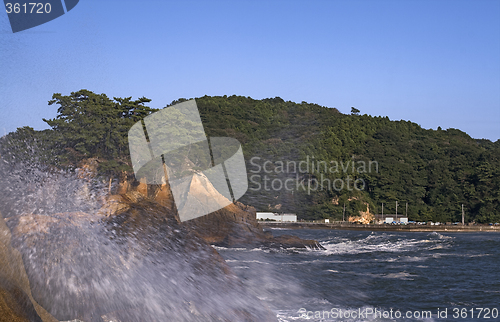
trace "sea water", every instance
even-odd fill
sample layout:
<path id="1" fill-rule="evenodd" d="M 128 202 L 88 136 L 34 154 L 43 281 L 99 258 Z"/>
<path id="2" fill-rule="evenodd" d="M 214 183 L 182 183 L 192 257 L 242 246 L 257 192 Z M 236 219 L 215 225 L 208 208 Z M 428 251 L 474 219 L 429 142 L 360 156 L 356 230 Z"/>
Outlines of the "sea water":
<path id="1" fill-rule="evenodd" d="M 302 238 L 318 240 L 325 249 L 317 250 L 282 249 L 278 250 L 258 248 L 249 249 L 216 247 L 235 273 L 243 280 L 244 284 L 274 311 L 279 321 L 500 321 L 500 233 L 380 232 L 306 229 L 302 230 L 272 229 L 273 235 L 292 234 Z"/>

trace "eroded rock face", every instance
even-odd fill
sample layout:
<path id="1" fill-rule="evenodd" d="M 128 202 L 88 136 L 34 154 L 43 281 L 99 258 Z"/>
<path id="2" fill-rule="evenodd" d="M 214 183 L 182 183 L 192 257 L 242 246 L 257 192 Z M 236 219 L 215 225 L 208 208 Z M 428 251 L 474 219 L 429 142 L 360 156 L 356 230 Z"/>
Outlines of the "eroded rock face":
<path id="1" fill-rule="evenodd" d="M 261 247 L 261 246 L 273 248 L 304 248 L 321 249 L 322 247 L 316 240 L 304 240 L 294 236 L 281 236 L 277 239 L 265 233 L 259 224 L 256 219 L 256 211 L 253 207 L 244 205 L 238 201 L 212 213 L 182 223 L 189 227 L 198 235 L 210 244 L 227 247 Z M 149 198 L 165 206 L 175 214 L 175 204 L 168 184 L 159 185 L 146 185 L 141 182 L 134 191 L 134 186 L 127 181 L 124 181 L 117 190 L 123 193 L 138 195 Z M 197 180 L 192 180 L 191 187 L 188 193 L 193 195 L 195 199 L 198 191 L 202 192 L 206 190 L 203 186 L 208 184 L 200 181 L 203 177 L 198 177 Z M 110 204 L 114 204 L 113 209 L 107 210 L 110 214 L 120 204 L 115 202 L 122 197 L 113 195 L 109 200 L 113 200 Z M 196 187 L 197 183 L 201 187 Z"/>
<path id="2" fill-rule="evenodd" d="M 18 251 L 11 247 L 11 234 L 3 218 L 0 213 L 0 322 L 32 321 L 39 322 L 56 322 L 56 320 L 41 307 L 32 297 L 29 282 L 24 267 L 21 255 Z"/>
<path id="3" fill-rule="evenodd" d="M 7 173 L 9 185 L 0 188 L 2 199 L 0 206 L 5 218 L 5 229 L 13 234 L 7 244 L 18 256 L 18 270 L 26 272 L 22 283 L 5 274 L 0 276 L 1 300 L 9 317 L 36 321 L 38 316 L 45 322 L 80 320 L 85 322 L 172 321 L 276 321 L 275 317 L 262 302 L 249 293 L 207 241 L 229 245 L 252 245 L 254 241 L 269 242 L 270 238 L 261 229 L 255 219 L 255 212 L 251 208 L 233 204 L 196 222 L 180 222 L 167 185 L 155 186 L 132 182 L 113 190 L 90 178 L 76 178 L 61 171 L 51 175 L 33 168 L 27 176 L 23 168 L 17 173 L 15 168 Z M 24 313 L 19 315 L 20 307 Z"/>
<path id="4" fill-rule="evenodd" d="M 4 322 L 27 321 L 43 322 L 41 318 L 40 318 L 27 294 L 17 285 L 9 279 L 2 277 L 0 280 L 0 321 Z"/>
<path id="5" fill-rule="evenodd" d="M 127 194 L 113 199 L 114 211 L 110 214 L 103 212 L 93 215 L 78 212 L 43 215 L 28 214 L 8 218 L 8 224 L 12 231 L 12 245 L 21 252 L 31 287 L 33 298 L 58 320 L 110 321 L 272 321 L 276 318 L 266 308 L 262 302 L 248 293 L 215 250 L 186 225 L 182 225 L 169 209 L 137 194 Z"/>

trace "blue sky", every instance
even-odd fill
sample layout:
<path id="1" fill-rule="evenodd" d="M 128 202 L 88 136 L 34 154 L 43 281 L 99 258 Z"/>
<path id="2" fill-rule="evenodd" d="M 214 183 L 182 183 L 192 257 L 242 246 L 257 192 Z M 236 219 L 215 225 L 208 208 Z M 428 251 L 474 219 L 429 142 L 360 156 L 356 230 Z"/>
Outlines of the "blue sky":
<path id="1" fill-rule="evenodd" d="M 364 114 L 388 116 L 394 120 L 410 120 L 426 128 L 459 128 L 475 138 L 500 139 L 500 0 L 480 1 L 377 1 L 168 1 L 80 0 L 79 4 L 67 14 L 40 26 L 12 34 L 6 12 L 0 15 L 0 135 L 26 125 L 39 129 L 48 128 L 41 118 L 55 118 L 57 107 L 46 105 L 53 93 L 68 94 L 83 88 L 110 96 L 137 98 L 143 96 L 153 99 L 149 106 L 160 108 L 180 97 L 190 98 L 206 95 L 241 95 L 259 99 L 278 96 L 296 102 L 305 101 L 339 109 L 342 113 L 349 113 L 352 105 Z"/>

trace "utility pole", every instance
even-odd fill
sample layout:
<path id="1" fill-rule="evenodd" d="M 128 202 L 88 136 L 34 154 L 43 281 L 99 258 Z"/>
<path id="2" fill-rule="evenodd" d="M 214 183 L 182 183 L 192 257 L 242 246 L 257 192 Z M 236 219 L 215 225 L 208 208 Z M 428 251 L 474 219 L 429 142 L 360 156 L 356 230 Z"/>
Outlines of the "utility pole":
<path id="1" fill-rule="evenodd" d="M 345 222 L 345 202 L 343 205 L 343 222 Z"/>
<path id="2" fill-rule="evenodd" d="M 384 204 L 382 202 L 382 211 L 381 216 L 382 214 L 382 220 L 383 218 L 383 210 Z"/>
<path id="3" fill-rule="evenodd" d="M 462 225 L 464 225 L 464 208 L 462 203 Z"/>
<path id="4" fill-rule="evenodd" d="M 406 201 L 406 210 L 405 217 L 408 218 L 407 212 L 408 208 L 408 204 Z"/>
<path id="5" fill-rule="evenodd" d="M 397 222 L 397 213 L 398 203 L 396 200 L 396 211 L 395 218 Z"/>

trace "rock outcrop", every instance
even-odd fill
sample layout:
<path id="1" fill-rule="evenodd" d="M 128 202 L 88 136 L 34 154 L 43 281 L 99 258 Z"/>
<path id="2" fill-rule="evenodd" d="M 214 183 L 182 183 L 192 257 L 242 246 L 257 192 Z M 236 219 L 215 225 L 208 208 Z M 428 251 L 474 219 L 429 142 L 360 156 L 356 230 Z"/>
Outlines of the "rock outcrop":
<path id="1" fill-rule="evenodd" d="M 367 208 L 366 211 L 359 211 L 359 216 L 350 216 L 348 217 L 348 221 L 353 223 L 368 224 L 369 224 L 374 221 L 375 218 L 373 214 L 370 212 L 369 205 L 368 203 L 363 203 L 365 204 Z"/>
<path id="2" fill-rule="evenodd" d="M 71 174 L 57 173 L 29 179 L 29 190 L 23 191 L 24 181 L 14 178 L 9 189 L 2 189 L 3 202 L 0 206 L 4 218 L 0 217 L 0 321 L 38 321 L 49 322 L 79 320 L 86 322 L 181 321 L 275 321 L 276 317 L 262 302 L 251 294 L 231 271 L 223 259 L 210 244 L 229 246 L 308 247 L 320 247 L 315 241 L 306 241 L 293 237 L 273 238 L 264 232 L 255 219 L 255 209 L 235 202 L 207 216 L 183 222 L 179 219 L 168 184 L 150 185 L 144 182 L 121 180 L 119 187 L 105 186 L 107 195 L 101 194 L 102 188 L 94 177 L 92 170 L 89 166 L 75 178 Z M 188 192 L 195 194 L 197 189 Z"/>
<path id="3" fill-rule="evenodd" d="M 248 293 L 217 252 L 188 226 L 181 223 L 172 211 L 137 192 L 130 192 L 120 196 L 113 196 L 112 213 L 104 211 L 93 214 L 78 212 L 50 214 L 46 215 L 26 214 L 7 218 L 7 224 L 12 232 L 12 247 L 20 250 L 28 278 L 30 287 L 26 288 L 0 284 L 0 289 L 9 291 L 1 293 L 6 306 L 3 310 L 20 321 L 41 321 L 33 303 L 38 303 L 57 319 L 66 321 L 76 319 L 87 322 L 124 321 L 272 321 L 276 318 L 262 302 Z M 8 284 L 13 279 L 5 278 Z"/>
<path id="4" fill-rule="evenodd" d="M 265 233 L 259 224 L 256 219 L 256 211 L 253 207 L 244 205 L 239 202 L 234 202 L 223 208 L 207 215 L 184 222 L 183 224 L 189 227 L 199 236 L 212 245 L 228 247 L 257 247 L 261 246 L 275 248 L 304 248 L 321 249 L 322 247 L 316 240 L 304 240 L 295 236 L 283 235 L 277 238 L 273 238 L 271 234 Z M 122 195 L 115 195 L 109 197 L 105 212 L 112 213 L 121 207 L 119 201 L 121 197 L 125 193 L 129 195 L 133 194 L 137 196 L 138 193 L 143 196 L 153 200 L 165 206 L 173 213 L 175 213 L 175 204 L 168 184 L 158 185 L 148 185 L 142 182 L 137 187 L 125 180 L 120 185 L 117 189 Z M 186 193 L 193 199 L 203 199 L 210 184 L 204 181 L 207 177 L 199 176 L 195 176 L 190 184 L 189 189 Z"/>
<path id="5" fill-rule="evenodd" d="M 11 247 L 11 234 L 0 213 L 0 322 L 57 322 L 57 320 L 52 316 L 34 300 L 31 293 L 30 284 L 24 266 L 21 254 L 15 249 Z"/>

